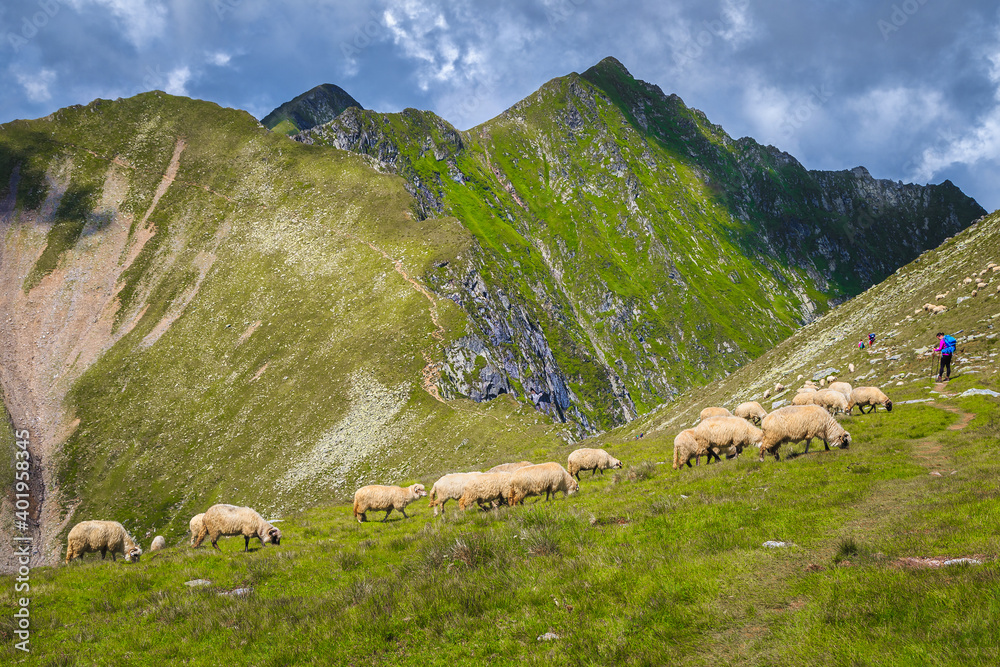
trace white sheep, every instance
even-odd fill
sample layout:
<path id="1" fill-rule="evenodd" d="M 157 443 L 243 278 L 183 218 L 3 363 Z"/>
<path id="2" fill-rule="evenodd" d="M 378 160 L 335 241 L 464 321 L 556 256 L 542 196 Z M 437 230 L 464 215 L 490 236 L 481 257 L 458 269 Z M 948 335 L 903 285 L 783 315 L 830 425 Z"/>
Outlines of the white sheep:
<path id="1" fill-rule="evenodd" d="M 813 438 L 821 438 L 827 451 L 832 443 L 846 449 L 851 443 L 850 434 L 844 430 L 836 420 L 822 407 L 814 405 L 786 406 L 772 412 L 762 422 L 763 438 L 760 449 L 760 462 L 768 454 L 774 455 L 775 460 L 780 460 L 779 448 L 782 444 L 806 440 L 806 454 Z"/>
<path id="2" fill-rule="evenodd" d="M 937 294 L 935 297 L 936 300 L 942 300 L 946 298 L 947 297 L 947 293 L 943 293 L 941 294 Z"/>
<path id="3" fill-rule="evenodd" d="M 971 284 L 973 281 L 974 280 L 970 277 L 967 277 L 962 280 L 963 284 Z"/>
<path id="4" fill-rule="evenodd" d="M 815 393 L 819 390 L 815 387 L 811 386 L 803 386 L 797 390 L 797 394 Z"/>
<path id="5" fill-rule="evenodd" d="M 203 521 L 204 513 L 200 513 L 191 518 L 189 525 L 189 529 L 191 533 L 191 546 L 194 547 L 196 541 L 201 532 Z"/>
<path id="6" fill-rule="evenodd" d="M 855 367 L 853 363 L 849 363 L 848 368 L 849 366 L 849 372 L 854 373 L 855 371 Z"/>
<path id="7" fill-rule="evenodd" d="M 811 395 L 813 404 L 823 407 L 829 411 L 831 415 L 835 415 L 839 413 L 846 413 L 848 405 L 848 398 L 841 391 L 827 389 Z"/>
<path id="8" fill-rule="evenodd" d="M 852 391 L 848 405 L 847 412 L 851 413 L 856 404 L 859 408 L 860 412 L 865 413 L 863 406 L 870 406 L 869 412 L 877 411 L 877 406 L 882 405 L 887 411 L 892 412 L 892 402 L 878 387 L 858 387 Z"/>
<path id="9" fill-rule="evenodd" d="M 766 416 L 767 412 L 757 401 L 750 401 L 739 404 L 734 411 L 734 416 L 742 418 L 757 424 Z"/>
<path id="10" fill-rule="evenodd" d="M 674 438 L 673 461 L 673 469 L 676 470 L 686 464 L 691 467 L 690 459 L 695 457 L 696 465 L 700 462 L 700 457 L 697 453 L 698 446 L 694 436 L 694 429 L 687 429 L 682 431 Z"/>
<path id="11" fill-rule="evenodd" d="M 785 389 L 784 385 L 780 383 L 777 383 L 774 388 L 774 390 L 775 394 L 779 393 Z"/>
<path id="12" fill-rule="evenodd" d="M 824 378 L 819 381 L 819 386 L 821 387 L 825 387 L 826 383 L 826 379 Z"/>
<path id="13" fill-rule="evenodd" d="M 367 521 L 366 513 L 371 510 L 387 512 L 381 522 L 386 522 L 389 516 L 394 509 L 401 512 L 405 518 L 409 518 L 405 511 L 406 506 L 422 497 L 427 495 L 423 485 L 418 483 L 405 488 L 397 486 L 379 485 L 368 485 L 357 490 L 354 495 L 353 512 L 359 523 Z"/>
<path id="14" fill-rule="evenodd" d="M 142 553 L 141 549 L 135 541 L 119 522 L 111 521 L 90 520 L 78 523 L 71 530 L 67 539 L 67 546 L 66 563 L 76 558 L 82 559 L 84 554 L 92 552 L 100 552 L 103 561 L 108 551 L 112 552 L 112 557 L 116 562 L 116 554 L 121 551 L 127 563 L 138 562 Z"/>
<path id="15" fill-rule="evenodd" d="M 489 506 L 496 506 L 501 501 L 505 501 L 510 494 L 510 482 L 513 472 L 499 472 L 495 473 L 485 473 L 471 479 L 466 483 L 464 492 L 459 501 L 459 509 L 464 510 L 475 502 L 482 508 Z"/>
<path id="16" fill-rule="evenodd" d="M 437 516 L 439 509 L 444 515 L 446 502 L 453 499 L 458 500 L 463 495 L 466 483 L 473 477 L 484 474 L 480 472 L 469 472 L 465 473 L 453 473 L 442 476 L 432 486 L 429 496 L 429 500 L 435 516 Z M 498 472 L 492 468 L 491 472 Z"/>
<path id="17" fill-rule="evenodd" d="M 253 508 L 222 504 L 216 504 L 209 508 L 204 514 L 200 531 L 193 547 L 198 548 L 206 536 L 209 536 L 213 547 L 221 551 L 217 543 L 220 537 L 243 535 L 245 541 L 244 553 L 248 551 L 250 538 L 255 538 L 259 540 L 262 548 L 268 543 L 280 545 L 281 531 L 263 518 Z"/>
<path id="18" fill-rule="evenodd" d="M 153 540 L 149 549 L 150 552 L 161 550 L 166 548 L 166 544 L 164 536 L 156 536 Z"/>
<path id="19" fill-rule="evenodd" d="M 580 471 L 592 470 L 592 477 L 598 470 L 603 474 L 603 470 L 622 468 L 623 464 L 620 460 L 616 459 L 603 449 L 582 448 L 574 451 L 568 456 L 567 470 L 579 480 Z"/>
<path id="20" fill-rule="evenodd" d="M 771 391 L 770 389 L 766 389 L 763 395 L 764 400 L 770 397 L 771 395 Z"/>
<path id="21" fill-rule="evenodd" d="M 933 308 L 932 313 L 933 314 L 940 314 L 946 311 L 947 311 L 947 307 L 943 305 L 938 305 Z"/>
<path id="22" fill-rule="evenodd" d="M 994 266 L 991 268 L 991 272 L 994 273 L 1000 273 L 1000 266 Z"/>
<path id="23" fill-rule="evenodd" d="M 974 289 L 971 293 L 972 298 L 973 297 L 977 297 L 978 295 L 978 290 Z"/>
<path id="24" fill-rule="evenodd" d="M 846 397 L 849 398 L 850 394 L 853 389 L 852 384 L 845 382 L 834 382 L 829 385 L 827 389 L 840 392 Z"/>
<path id="25" fill-rule="evenodd" d="M 726 452 L 727 458 L 732 458 L 740 454 L 744 448 L 752 445 L 759 446 L 762 434 L 760 430 L 743 418 L 732 416 L 724 416 L 711 418 L 700 423 L 694 430 L 693 434 L 697 444 L 696 455 L 707 455 L 709 462 L 713 456 L 716 460 L 721 461 L 716 450 Z"/>
<path id="26" fill-rule="evenodd" d="M 522 468 L 511 474 L 509 485 L 508 505 L 523 504 L 524 499 L 530 496 L 538 496 L 545 492 L 546 501 L 560 491 L 566 496 L 575 493 L 579 487 L 577 480 L 572 477 L 567 470 L 557 463 L 551 462 Z"/>
<path id="27" fill-rule="evenodd" d="M 827 383 L 828 384 L 838 381 L 837 380 L 837 376 L 833 375 L 829 375 L 825 378 Z"/>
<path id="28" fill-rule="evenodd" d="M 533 465 L 533 463 L 529 461 L 522 461 L 518 462 L 500 464 L 486 471 L 487 473 L 508 472 L 512 472 L 523 467 Z"/>
<path id="29" fill-rule="evenodd" d="M 706 407 L 700 412 L 699 417 L 700 420 L 705 420 L 713 417 L 722 416 L 729 416 L 732 414 L 728 409 L 721 407 Z"/>

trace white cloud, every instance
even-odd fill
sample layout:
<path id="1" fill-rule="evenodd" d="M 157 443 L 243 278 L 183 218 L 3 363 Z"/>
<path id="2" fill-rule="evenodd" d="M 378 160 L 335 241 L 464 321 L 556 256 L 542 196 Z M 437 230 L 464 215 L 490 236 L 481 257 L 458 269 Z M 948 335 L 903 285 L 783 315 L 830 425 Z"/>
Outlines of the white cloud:
<path id="1" fill-rule="evenodd" d="M 169 94 L 181 96 L 187 96 L 188 92 L 186 87 L 192 76 L 190 69 L 186 66 L 176 68 L 168 73 L 165 87 L 165 91 Z"/>
<path id="2" fill-rule="evenodd" d="M 231 55 L 222 51 L 219 51 L 207 54 L 207 60 L 210 64 L 221 67 L 228 65 L 231 60 Z"/>
<path id="3" fill-rule="evenodd" d="M 979 117 L 971 128 L 950 136 L 944 132 L 939 132 L 939 145 L 926 148 L 921 154 L 913 171 L 913 179 L 920 181 L 929 181 L 938 173 L 951 166 L 957 164 L 972 166 L 982 162 L 1000 163 L 1000 30 L 998 30 L 998 41 L 984 55 L 984 60 L 989 62 L 987 75 L 994 88 L 994 106 Z"/>
<path id="4" fill-rule="evenodd" d="M 21 72 L 14 72 L 17 81 L 23 88 L 27 97 L 30 101 L 38 103 L 48 101 L 52 97 L 50 87 L 55 81 L 57 77 L 55 71 L 44 68 L 38 72 L 32 74 Z"/>
<path id="5" fill-rule="evenodd" d="M 75 10 L 80 11 L 90 6 L 95 6 L 105 8 L 122 28 L 126 37 L 136 48 L 141 50 L 148 46 L 154 40 L 163 35 L 167 22 L 167 8 L 158 0 L 67 0 Z"/>

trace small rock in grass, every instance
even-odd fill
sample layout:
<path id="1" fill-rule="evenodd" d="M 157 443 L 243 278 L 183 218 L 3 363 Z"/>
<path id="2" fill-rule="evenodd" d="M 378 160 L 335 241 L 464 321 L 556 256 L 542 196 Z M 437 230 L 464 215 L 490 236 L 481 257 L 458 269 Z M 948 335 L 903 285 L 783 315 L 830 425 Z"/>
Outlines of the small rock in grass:
<path id="1" fill-rule="evenodd" d="M 761 547 L 770 548 L 782 548 L 790 545 L 790 543 L 779 541 L 768 540 L 763 543 Z"/>
<path id="2" fill-rule="evenodd" d="M 185 582 L 185 585 L 192 587 L 196 587 L 203 586 L 212 584 L 210 580 L 202 579 L 196 579 L 189 581 Z"/>
<path id="3" fill-rule="evenodd" d="M 559 639 L 559 637 L 557 634 L 550 632 L 545 633 L 545 634 L 538 636 L 537 641 L 549 641 Z"/>
<path id="4" fill-rule="evenodd" d="M 941 473 L 937 471 L 934 471 L 928 474 L 931 476 L 941 477 L 942 475 Z"/>
<path id="5" fill-rule="evenodd" d="M 966 564 L 973 565 L 977 565 L 982 564 L 982 561 L 976 559 L 970 558 L 957 558 L 955 559 L 951 559 L 944 561 L 943 565 L 947 566 L 951 565 Z"/>
<path id="6" fill-rule="evenodd" d="M 230 591 L 225 591 L 220 593 L 220 595 L 239 597 L 247 596 L 252 592 L 251 588 L 243 587 L 241 588 L 237 588 Z"/>

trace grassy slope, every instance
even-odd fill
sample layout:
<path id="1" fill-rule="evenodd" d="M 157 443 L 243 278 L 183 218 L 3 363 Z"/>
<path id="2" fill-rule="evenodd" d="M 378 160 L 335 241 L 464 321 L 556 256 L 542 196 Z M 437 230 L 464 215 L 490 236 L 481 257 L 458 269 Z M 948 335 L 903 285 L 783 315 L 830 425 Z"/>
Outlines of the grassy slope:
<path id="1" fill-rule="evenodd" d="M 179 136 L 186 140 L 177 177 L 149 219 L 157 231 L 124 275 L 118 326 L 138 317 L 136 326 L 84 373 L 70 393 L 67 407 L 81 420 L 59 459 L 63 500 L 82 499 L 77 518 L 114 517 L 139 535 L 159 533 L 174 537 L 185 531 L 189 515 L 220 499 L 283 512 L 349 494 L 359 481 L 428 478 L 457 461 L 468 466 L 497 460 L 496 443 L 516 442 L 518 450 L 546 452 L 561 442 L 552 424 L 532 410 L 508 400 L 480 406 L 462 400 L 442 405 L 420 387 L 426 357 L 440 359 L 442 345 L 465 333 L 465 319 L 450 300 L 436 302 L 444 337 L 438 342 L 426 299 L 394 269 L 394 261 L 418 280 L 442 259 L 459 266 L 469 258 L 470 236 L 453 219 L 413 220 L 410 198 L 397 177 L 380 176 L 355 155 L 294 144 L 261 128 L 249 115 L 196 101 L 149 93 L 131 99 L 63 110 L 50 119 L 5 125 L 0 135 L 4 185 L 15 165 L 21 164 L 19 207 L 31 207 L 44 198 L 46 171 L 73 159 L 68 181 L 97 201 L 110 155 L 131 163 L 128 195 L 120 210 L 138 222 L 150 202 Z M 152 346 L 142 342 L 197 287 L 198 269 L 214 256 L 214 264 L 183 313 Z M 32 274 L 45 274 L 77 250 L 70 241 L 43 252 Z"/>
<path id="2" fill-rule="evenodd" d="M 824 175 L 858 210 L 827 212 L 819 206 L 825 196 L 814 175 L 793 161 L 785 164 L 751 140 L 734 141 L 696 110 L 633 77 L 611 58 L 584 73 L 557 78 L 491 121 L 460 134 L 432 113 L 408 110 L 396 115 L 362 111 L 308 133 L 311 141 L 330 142 L 336 130 L 364 128 L 358 149 L 382 160 L 393 156 L 401 174 L 439 197 L 445 211 L 463 222 L 483 250 L 481 275 L 539 322 L 588 422 L 605 429 L 623 422 L 623 411 L 612 394 L 616 380 L 626 389 L 639 415 L 669 400 L 679 391 L 731 372 L 791 333 L 812 311 L 825 312 L 829 302 L 863 290 L 857 264 L 869 267 L 872 247 L 893 267 L 917 255 L 918 249 L 885 241 L 927 217 L 937 221 L 955 211 L 963 221 L 971 221 L 982 209 L 947 185 L 928 190 L 929 207 L 902 211 L 889 206 L 862 218 L 869 193 L 858 192 L 850 172 Z M 845 252 L 830 261 L 815 249 L 832 238 Z"/>
<path id="3" fill-rule="evenodd" d="M 893 412 L 840 418 L 855 439 L 852 448 L 758 463 L 753 456 L 679 472 L 641 461 L 670 461 L 668 424 L 675 415 L 656 413 L 639 441 L 623 428 L 601 441 L 633 469 L 617 476 L 584 477 L 580 494 L 551 503 L 486 513 L 475 511 L 435 520 L 423 502 L 413 507 L 413 518 L 358 526 L 346 505 L 317 508 L 285 518 L 283 545 L 243 555 L 231 539 L 222 555 L 175 546 L 134 566 L 93 561 L 33 572 L 35 659 L 104 664 L 191 660 L 190 664 L 470 663 L 581 664 L 891 664 L 992 665 L 1000 659 L 994 633 L 1000 602 L 998 462 L 994 450 L 1000 443 L 1000 404 L 995 398 L 954 396 L 972 385 L 1000 390 L 994 337 L 964 342 L 959 373 L 934 403 L 901 403 L 925 397 L 932 388 L 923 360 L 902 355 L 890 371 L 864 357 L 898 405 Z M 836 362 L 857 331 L 901 321 L 890 340 L 900 351 L 919 347 L 938 328 L 971 327 L 988 336 L 1000 299 L 976 297 L 942 317 L 905 321 L 911 303 L 996 258 L 1000 214 L 996 214 L 802 332 L 788 345 L 691 398 L 691 408 L 745 386 L 747 391 L 804 368 Z M 983 558 L 983 565 L 914 570 L 898 566 L 898 558 L 938 556 Z M 885 380 L 902 373 L 918 373 L 898 388 Z M 784 549 L 762 549 L 765 539 L 792 542 Z M 4 606 L 13 607 L 10 582 L 0 588 Z M 220 594 L 244 586 L 253 591 L 243 599 Z M 193 591 L 183 583 L 198 577 L 212 584 Z M 547 631 L 560 636 L 552 642 L 537 641 Z"/>

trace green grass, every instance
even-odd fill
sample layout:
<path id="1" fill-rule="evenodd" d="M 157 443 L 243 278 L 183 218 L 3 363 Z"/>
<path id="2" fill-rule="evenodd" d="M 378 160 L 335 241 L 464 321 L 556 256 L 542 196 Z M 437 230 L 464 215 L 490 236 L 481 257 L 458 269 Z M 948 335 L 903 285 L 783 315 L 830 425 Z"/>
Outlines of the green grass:
<path id="1" fill-rule="evenodd" d="M 1000 496 L 991 492 L 1000 464 L 983 442 L 983 429 L 1000 421 L 997 401 L 957 404 L 979 414 L 964 431 L 946 430 L 958 416 L 927 405 L 901 406 L 893 413 L 843 419 L 856 440 L 853 448 L 760 463 L 747 453 L 734 461 L 678 471 L 642 460 L 669 460 L 664 443 L 623 443 L 611 451 L 632 468 L 583 480 L 580 492 L 566 499 L 489 512 L 450 510 L 446 519 L 434 518 L 423 500 L 411 507 L 412 518 L 357 525 L 346 505 L 319 507 L 285 517 L 283 544 L 242 554 L 242 539 L 223 540 L 223 554 L 175 545 L 132 566 L 94 560 L 32 571 L 34 664 L 120 664 L 222 664 L 433 664 L 482 662 L 540 664 L 885 664 L 887 654 L 892 664 L 994 664 L 999 658 L 994 629 L 1000 605 L 1000 569 L 996 562 Z M 914 571 L 894 564 L 900 557 L 985 556 L 986 564 Z M 933 477 L 916 447 L 922 440 L 940 446 L 945 477 Z M 790 543 L 783 549 L 763 549 L 766 539 Z M 12 605 L 11 585 L 0 588 L 4 606 Z M 184 581 L 210 579 L 211 585 L 192 589 Z M 224 594 L 239 587 L 251 589 L 245 598 Z M 560 638 L 542 643 L 536 638 L 549 631 Z"/>

